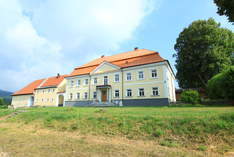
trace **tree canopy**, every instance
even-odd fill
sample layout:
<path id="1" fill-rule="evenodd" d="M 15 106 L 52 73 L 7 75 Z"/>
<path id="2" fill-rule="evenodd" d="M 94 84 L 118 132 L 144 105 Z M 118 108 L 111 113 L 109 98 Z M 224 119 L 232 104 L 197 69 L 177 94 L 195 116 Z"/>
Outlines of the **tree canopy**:
<path id="1" fill-rule="evenodd" d="M 218 6 L 218 10 L 217 13 L 222 16 L 223 15 L 227 16 L 229 20 L 229 21 L 234 23 L 234 0 L 214 0 L 214 3 Z"/>
<path id="2" fill-rule="evenodd" d="M 172 56 L 176 57 L 176 65 L 177 72 L 176 76 L 178 80 L 179 86 L 183 88 L 205 88 L 209 79 L 213 76 L 221 71 L 228 66 L 232 65 L 232 60 L 231 55 L 234 50 L 234 36 L 233 32 L 227 29 L 221 28 L 219 23 L 217 23 L 211 18 L 207 20 L 201 20 L 195 21 L 181 32 L 178 38 L 174 47 L 176 53 Z"/>

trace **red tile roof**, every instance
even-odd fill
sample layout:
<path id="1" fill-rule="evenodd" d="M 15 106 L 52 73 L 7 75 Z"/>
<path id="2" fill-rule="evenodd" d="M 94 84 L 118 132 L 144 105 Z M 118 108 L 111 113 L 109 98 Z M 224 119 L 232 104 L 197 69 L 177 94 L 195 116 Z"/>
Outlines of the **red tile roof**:
<path id="1" fill-rule="evenodd" d="M 12 96 L 21 95 L 26 95 L 33 94 L 34 89 L 42 87 L 42 88 L 47 87 L 55 86 L 55 87 L 59 85 L 64 79 L 67 75 L 62 75 L 58 77 L 57 76 L 48 78 L 46 79 L 42 79 L 34 81 L 29 84 L 23 88 L 13 94 L 12 95 Z"/>
<path id="2" fill-rule="evenodd" d="M 120 67 L 120 68 L 124 68 L 128 67 L 141 65 L 153 63 L 167 61 L 160 57 L 159 53 L 158 53 L 154 51 L 143 49 L 137 49 L 137 50 L 126 52 L 118 54 L 111 56 L 107 56 L 96 59 L 88 63 L 74 69 L 72 73 L 68 76 L 72 76 L 88 74 L 92 71 L 99 65 L 104 62 L 110 62 L 110 63 Z"/>
<path id="3" fill-rule="evenodd" d="M 68 76 L 66 75 L 62 75 L 58 76 L 52 77 L 46 79 L 46 81 L 39 87 L 47 87 L 56 86 L 60 84 L 64 79 L 64 77 Z"/>
<path id="4" fill-rule="evenodd" d="M 38 87 L 44 80 L 45 79 L 39 79 L 41 80 L 37 80 L 32 82 L 23 88 L 18 91 L 16 91 L 13 95 L 12 93 L 13 96 L 20 95 L 24 95 L 33 94 L 34 89 Z"/>

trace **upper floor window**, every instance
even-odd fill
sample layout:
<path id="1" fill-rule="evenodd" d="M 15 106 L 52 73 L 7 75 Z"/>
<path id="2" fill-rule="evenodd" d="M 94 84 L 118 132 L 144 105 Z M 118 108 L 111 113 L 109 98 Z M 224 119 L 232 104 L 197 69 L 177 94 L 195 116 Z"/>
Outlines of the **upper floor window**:
<path id="1" fill-rule="evenodd" d="M 70 87 L 73 87 L 74 83 L 74 81 L 72 79 L 70 82 Z"/>
<path id="2" fill-rule="evenodd" d="M 132 90 L 131 89 L 127 89 L 126 97 L 127 95 L 127 97 L 131 97 L 132 95 Z"/>
<path id="3" fill-rule="evenodd" d="M 81 80 L 77 80 L 77 86 L 80 86 L 81 82 Z"/>
<path id="4" fill-rule="evenodd" d="M 119 82 L 119 74 L 115 74 L 114 80 L 115 82 Z"/>
<path id="5" fill-rule="evenodd" d="M 48 89 L 48 93 L 50 93 L 50 89 Z"/>
<path id="6" fill-rule="evenodd" d="M 104 85 L 108 85 L 108 76 L 104 76 Z"/>
<path id="7" fill-rule="evenodd" d="M 54 90 L 56 89 L 52 89 L 52 92 L 56 91 Z"/>
<path id="8" fill-rule="evenodd" d="M 73 99 L 73 95 L 74 94 L 70 93 L 70 97 L 69 97 L 71 101 Z"/>
<path id="9" fill-rule="evenodd" d="M 84 99 L 88 99 L 88 93 L 86 91 L 84 94 Z"/>
<path id="10" fill-rule="evenodd" d="M 138 74 L 138 79 L 140 80 L 144 79 L 144 75 L 143 71 L 139 71 Z"/>
<path id="11" fill-rule="evenodd" d="M 158 87 L 153 87 L 152 90 L 152 95 L 154 96 L 158 96 L 159 94 Z"/>
<path id="12" fill-rule="evenodd" d="M 97 84 L 97 78 L 94 78 L 93 81 L 94 84 Z"/>
<path id="13" fill-rule="evenodd" d="M 132 79 L 131 77 L 131 73 L 127 73 L 126 77 L 126 81 L 127 79 L 128 81 Z"/>
<path id="14" fill-rule="evenodd" d="M 97 97 L 97 92 L 93 92 L 93 98 L 96 99 Z"/>
<path id="15" fill-rule="evenodd" d="M 85 85 L 88 85 L 88 79 L 85 79 Z"/>
<path id="16" fill-rule="evenodd" d="M 77 93 L 77 99 L 80 99 L 80 93 Z"/>
<path id="17" fill-rule="evenodd" d="M 151 70 L 151 76 L 152 78 L 156 78 L 157 76 L 157 71 L 158 70 L 155 69 Z"/>
<path id="18" fill-rule="evenodd" d="M 119 96 L 119 90 L 115 90 L 115 97 L 118 98 Z"/>
<path id="19" fill-rule="evenodd" d="M 137 95 L 141 96 L 144 96 L 144 88 L 139 88 L 139 94 Z"/>

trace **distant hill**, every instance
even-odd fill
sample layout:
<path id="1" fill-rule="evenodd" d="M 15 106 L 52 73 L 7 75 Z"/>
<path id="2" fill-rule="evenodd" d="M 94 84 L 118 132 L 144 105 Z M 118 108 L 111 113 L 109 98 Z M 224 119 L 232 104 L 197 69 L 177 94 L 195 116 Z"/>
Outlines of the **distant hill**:
<path id="1" fill-rule="evenodd" d="M 11 94 L 14 94 L 12 92 L 6 91 L 0 89 L 0 98 L 3 98 L 6 103 L 9 104 L 11 103 Z"/>
<path id="2" fill-rule="evenodd" d="M 12 93 L 13 92 L 5 91 L 0 89 L 0 97 L 9 97 Z"/>

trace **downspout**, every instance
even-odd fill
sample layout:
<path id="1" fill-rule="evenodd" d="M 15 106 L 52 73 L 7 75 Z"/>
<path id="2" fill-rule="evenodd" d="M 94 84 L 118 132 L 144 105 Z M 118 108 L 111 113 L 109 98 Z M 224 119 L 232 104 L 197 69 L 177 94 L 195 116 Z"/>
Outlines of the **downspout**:
<path id="1" fill-rule="evenodd" d="M 91 83 L 91 75 L 89 75 L 89 101 L 92 101 L 90 99 L 90 95 Z"/>
<path id="2" fill-rule="evenodd" d="M 122 107 L 123 105 L 123 94 L 124 96 L 123 85 L 124 82 L 123 77 L 123 69 L 121 69 L 122 79 Z"/>

